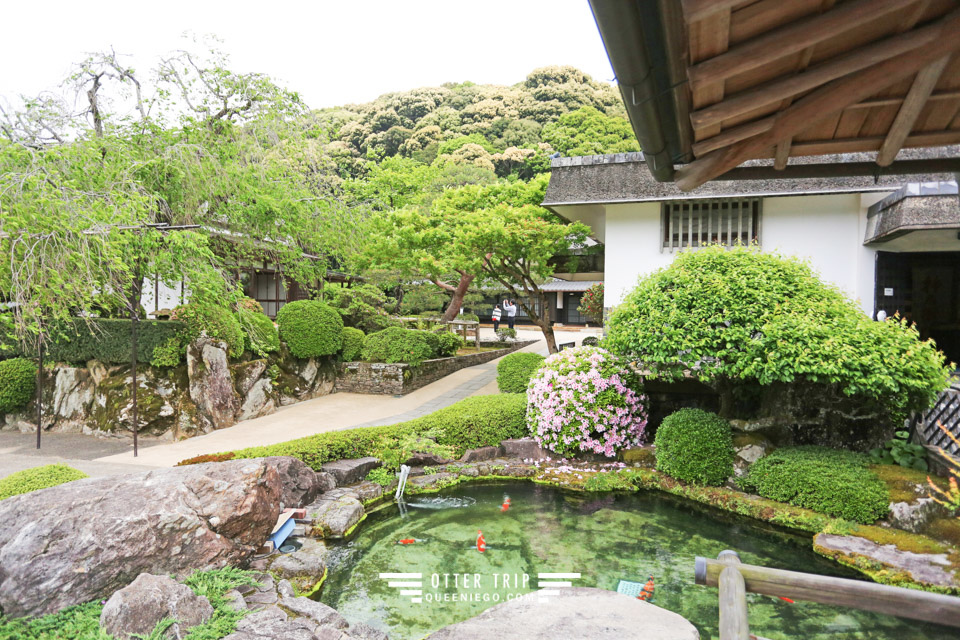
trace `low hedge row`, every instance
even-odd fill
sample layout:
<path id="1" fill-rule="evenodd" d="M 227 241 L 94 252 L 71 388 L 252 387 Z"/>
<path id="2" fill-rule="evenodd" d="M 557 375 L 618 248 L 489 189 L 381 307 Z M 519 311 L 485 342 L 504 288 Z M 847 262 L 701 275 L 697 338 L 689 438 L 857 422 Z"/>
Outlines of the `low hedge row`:
<path id="1" fill-rule="evenodd" d="M 526 393 L 527 387 L 531 378 L 544 362 L 544 356 L 534 353 L 512 353 L 503 357 L 497 365 L 497 382 L 499 391 L 505 393 Z"/>
<path id="2" fill-rule="evenodd" d="M 439 340 L 438 335 L 430 332 L 399 327 L 392 327 L 367 335 L 365 339 L 362 352 L 363 360 L 388 363 L 406 363 L 416 366 L 428 359 L 435 357 L 439 348 Z"/>
<path id="3" fill-rule="evenodd" d="M 776 501 L 784 502 L 836 517 L 868 525 L 887 515 L 890 499 L 889 492 L 884 482 L 868 469 L 869 460 L 864 454 L 815 446 L 802 446 L 778 449 L 753 463 L 746 474 L 738 482 L 742 489 Z"/>
<path id="4" fill-rule="evenodd" d="M 182 461 L 178 465 L 192 464 L 238 458 L 254 458 L 272 456 L 292 456 L 301 460 L 312 468 L 319 471 L 323 463 L 335 460 L 357 458 L 374 455 L 379 451 L 406 436 L 430 433 L 435 436 L 438 444 L 451 446 L 458 457 L 467 449 L 485 446 L 495 446 L 505 439 L 524 437 L 526 433 L 525 419 L 526 399 L 522 393 L 470 397 L 424 417 L 388 426 L 368 427 L 322 433 L 278 444 L 248 448 L 232 452 L 200 456 Z"/>
<path id="5" fill-rule="evenodd" d="M 61 464 L 51 464 L 19 471 L 0 480 L 0 500 L 14 496 L 58 485 L 75 480 L 87 478 L 87 474 L 67 465 Z"/>
<path id="6" fill-rule="evenodd" d="M 51 344 L 45 347 L 45 358 L 55 361 L 71 363 L 83 363 L 93 359 L 107 364 L 128 364 L 131 358 L 131 321 L 126 319 L 94 318 L 75 318 L 59 324 L 50 330 Z M 170 339 L 177 339 L 185 329 L 185 324 L 177 321 L 141 320 L 138 324 L 138 363 L 149 363 L 153 357 L 155 348 L 165 346 Z M 32 358 L 37 356 L 35 348 L 24 349 L 7 338 L 5 351 L 11 355 L 20 355 Z"/>

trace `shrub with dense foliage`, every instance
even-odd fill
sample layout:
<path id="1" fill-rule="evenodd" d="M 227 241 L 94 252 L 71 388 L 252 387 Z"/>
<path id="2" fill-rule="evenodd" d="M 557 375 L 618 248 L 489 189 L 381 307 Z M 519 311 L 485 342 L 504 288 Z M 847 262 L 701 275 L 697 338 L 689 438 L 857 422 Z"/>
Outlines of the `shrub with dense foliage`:
<path id="1" fill-rule="evenodd" d="M 499 391 L 505 393 L 526 393 L 529 381 L 538 368 L 543 364 L 545 357 L 536 353 L 512 353 L 503 357 L 497 365 L 497 382 Z"/>
<path id="2" fill-rule="evenodd" d="M 279 332 L 271 319 L 263 313 L 240 306 L 237 313 L 240 324 L 244 332 L 245 339 L 244 344 L 246 349 L 260 357 L 266 357 L 269 353 L 279 351 L 280 345 Z"/>
<path id="3" fill-rule="evenodd" d="M 37 366 L 31 361 L 24 358 L 14 358 L 0 361 L 0 415 L 22 408 L 33 398 L 36 390 L 36 384 Z"/>
<path id="4" fill-rule="evenodd" d="M 184 324 L 183 340 L 185 344 L 191 343 L 203 334 L 209 337 L 226 343 L 229 357 L 238 359 L 244 352 L 244 334 L 236 314 L 225 308 L 216 305 L 204 303 L 191 303 L 175 308 L 171 318 Z"/>
<path id="5" fill-rule="evenodd" d="M 582 341 L 581 346 L 598 346 L 600 341 L 596 336 L 586 336 Z"/>
<path id="6" fill-rule="evenodd" d="M 931 341 L 921 341 L 915 328 L 901 320 L 871 321 L 858 305 L 834 287 L 821 281 L 809 265 L 799 260 L 744 247 L 730 249 L 714 246 L 679 254 L 670 266 L 640 279 L 638 285 L 608 317 L 606 345 L 612 351 L 642 363 L 642 367 L 669 379 L 680 379 L 686 371 L 725 393 L 735 383 L 761 384 L 801 381 L 831 386 L 840 393 L 872 401 L 898 421 L 909 411 L 926 408 L 947 384 L 948 372 L 942 355 Z"/>
<path id="7" fill-rule="evenodd" d="M 581 313 L 588 316 L 596 322 L 602 322 L 603 318 L 604 305 L 604 282 L 599 282 L 592 285 L 582 294 L 580 303 L 577 310 Z"/>
<path id="8" fill-rule="evenodd" d="M 362 354 L 364 360 L 373 362 L 396 363 L 406 363 L 416 366 L 426 360 L 436 356 L 440 341 L 436 335 L 430 332 L 399 327 L 392 327 L 366 336 Z"/>
<path id="9" fill-rule="evenodd" d="M 440 357 L 448 357 L 455 356 L 460 349 L 464 347 L 465 341 L 462 336 L 453 332 L 445 331 L 437 333 L 439 344 L 437 354 Z"/>
<path id="10" fill-rule="evenodd" d="M 85 473 L 64 464 L 51 464 L 28 469 L 14 473 L 0 480 L 0 501 L 13 496 L 59 485 L 67 482 L 89 477 Z"/>
<path id="11" fill-rule="evenodd" d="M 288 346 L 292 354 L 299 358 L 309 358 L 333 355 L 339 352 L 342 347 L 343 320 L 338 312 L 329 305 L 313 300 L 300 300 L 283 305 L 276 316 L 280 336 Z"/>
<path id="12" fill-rule="evenodd" d="M 862 454 L 816 446 L 804 446 L 779 449 L 753 463 L 745 476 L 738 481 L 741 488 L 767 498 L 791 504 L 859 523 L 868 524 L 886 516 L 890 499 L 886 484 L 867 468 L 869 459 Z"/>
<path id="13" fill-rule="evenodd" d="M 431 414 L 405 422 L 386 426 L 370 427 L 328 432 L 273 445 L 254 447 L 227 453 L 201 456 L 182 461 L 180 465 L 191 464 L 215 460 L 272 456 L 293 456 L 319 471 L 323 463 L 335 460 L 375 455 L 386 447 L 395 446 L 409 436 L 433 436 L 439 445 L 450 447 L 454 455 L 461 456 L 466 449 L 497 445 L 504 439 L 524 437 L 526 433 L 525 416 L 527 399 L 521 394 L 497 394 L 486 396 L 472 396 Z"/>
<path id="14" fill-rule="evenodd" d="M 324 301 L 339 312 L 343 320 L 345 326 L 360 329 L 366 333 L 370 333 L 382 330 L 391 326 L 398 326 L 398 321 L 390 316 L 385 309 L 389 300 L 382 290 L 370 283 L 348 287 L 329 285 L 324 288 Z"/>
<path id="15" fill-rule="evenodd" d="M 619 450 L 641 445 L 647 421 L 646 398 L 641 393 L 640 379 L 623 360 L 598 347 L 577 347 L 551 355 L 534 374 L 527 391 L 528 403 L 527 421 L 531 432 L 541 446 L 561 455 L 573 455 L 585 451 L 613 457 Z"/>
<path id="16" fill-rule="evenodd" d="M 655 442 L 656 468 L 661 471 L 681 481 L 693 484 L 719 486 L 733 473 L 734 450 L 729 422 L 712 413 L 698 409 L 686 408 L 675 412 L 664 419 L 656 431 Z"/>
<path id="17" fill-rule="evenodd" d="M 365 336 L 362 330 L 352 327 L 344 327 L 342 334 L 342 348 L 341 353 L 343 361 L 357 361 L 361 357 Z"/>

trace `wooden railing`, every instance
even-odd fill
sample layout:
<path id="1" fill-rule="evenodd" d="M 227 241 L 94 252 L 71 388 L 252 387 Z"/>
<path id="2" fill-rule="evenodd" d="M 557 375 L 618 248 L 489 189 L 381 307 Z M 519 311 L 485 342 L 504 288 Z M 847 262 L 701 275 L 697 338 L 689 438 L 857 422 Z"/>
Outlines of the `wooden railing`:
<path id="1" fill-rule="evenodd" d="M 738 553 L 727 550 L 720 553 L 717 560 L 697 557 L 695 561 L 695 584 L 719 587 L 720 640 L 764 640 L 749 633 L 746 592 L 853 608 L 945 625 L 960 627 L 960 598 L 951 596 L 861 581 L 741 564 Z"/>

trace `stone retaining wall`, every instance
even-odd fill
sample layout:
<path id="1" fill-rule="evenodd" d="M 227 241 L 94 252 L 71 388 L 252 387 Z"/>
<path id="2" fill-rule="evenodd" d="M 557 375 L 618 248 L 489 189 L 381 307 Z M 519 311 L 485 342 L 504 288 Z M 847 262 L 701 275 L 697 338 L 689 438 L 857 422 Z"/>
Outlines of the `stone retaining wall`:
<path id="1" fill-rule="evenodd" d="M 454 372 L 460 369 L 485 363 L 537 342 L 535 340 L 515 342 L 501 349 L 460 356 L 427 360 L 415 367 L 402 363 L 389 364 L 385 363 L 349 362 L 339 364 L 338 368 L 335 391 L 387 395 L 404 395 Z"/>

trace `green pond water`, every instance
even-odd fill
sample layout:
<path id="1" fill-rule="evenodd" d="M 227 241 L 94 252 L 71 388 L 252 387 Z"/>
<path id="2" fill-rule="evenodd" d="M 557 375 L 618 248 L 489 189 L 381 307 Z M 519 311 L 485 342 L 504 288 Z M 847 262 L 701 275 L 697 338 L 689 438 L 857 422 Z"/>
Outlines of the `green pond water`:
<path id="1" fill-rule="evenodd" d="M 696 625 L 703 639 L 718 638 L 717 589 L 694 584 L 694 559 L 697 555 L 713 558 L 724 549 L 736 549 L 744 563 L 845 577 L 858 576 L 813 553 L 809 537 L 654 492 L 626 494 L 582 494 L 531 483 L 469 484 L 427 496 L 410 496 L 405 514 L 394 504 L 370 514 L 355 540 L 332 547 L 330 575 L 318 599 L 338 609 L 350 622 L 364 622 L 387 632 L 392 639 L 418 639 L 446 625 L 465 620 L 504 600 L 537 589 L 537 573 L 581 573 L 571 584 L 616 590 L 620 579 L 644 583 L 651 574 L 656 579 L 653 603 L 680 614 Z M 959 630 L 856 610 L 802 602 L 788 603 L 773 597 L 748 594 L 751 633 L 772 639 L 957 639 Z M 416 595 L 402 595 L 381 573 L 421 573 L 421 602 L 412 602 Z M 482 530 L 489 549 L 483 554 L 476 550 L 477 529 Z M 506 513 L 500 509 L 505 494 L 510 495 L 512 506 Z M 411 545 L 396 544 L 400 539 L 418 539 Z M 400 582 L 416 582 L 417 578 L 396 578 Z"/>

